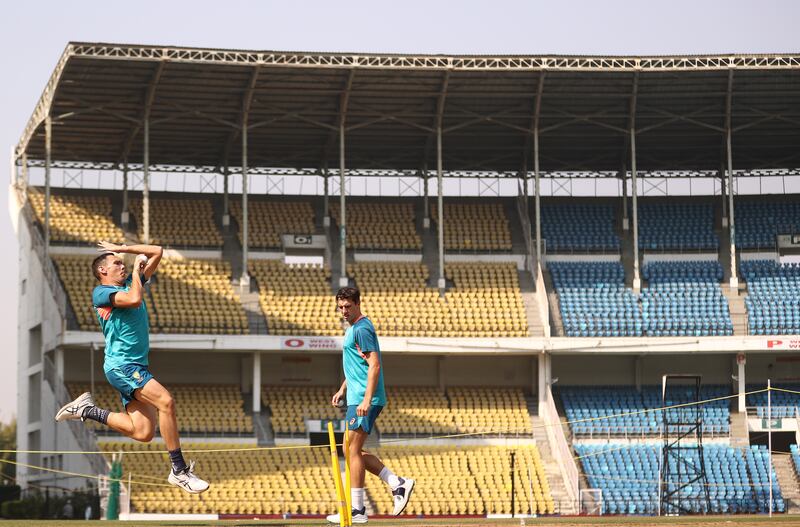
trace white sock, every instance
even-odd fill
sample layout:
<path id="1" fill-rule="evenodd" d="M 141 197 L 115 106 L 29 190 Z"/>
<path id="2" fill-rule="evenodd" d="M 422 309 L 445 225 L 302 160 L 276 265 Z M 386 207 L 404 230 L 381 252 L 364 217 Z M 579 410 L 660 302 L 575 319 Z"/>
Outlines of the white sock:
<path id="1" fill-rule="evenodd" d="M 400 478 L 391 471 L 388 467 L 384 466 L 379 475 L 380 479 L 385 483 L 394 489 L 401 484 Z"/>
<path id="2" fill-rule="evenodd" d="M 351 488 L 351 493 L 352 509 L 357 510 L 361 510 L 364 506 L 364 488 Z"/>

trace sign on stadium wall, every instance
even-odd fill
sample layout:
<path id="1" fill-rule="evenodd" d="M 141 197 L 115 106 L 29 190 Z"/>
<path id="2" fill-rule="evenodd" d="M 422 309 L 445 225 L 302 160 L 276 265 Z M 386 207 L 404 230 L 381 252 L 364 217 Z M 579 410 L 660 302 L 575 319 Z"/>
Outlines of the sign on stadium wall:
<path id="1" fill-rule="evenodd" d="M 329 337 L 281 337 L 281 350 L 341 350 L 342 343 L 340 339 Z"/>
<path id="2" fill-rule="evenodd" d="M 767 349 L 782 350 L 800 350 L 800 338 L 787 338 L 773 339 L 769 339 L 765 341 L 765 346 Z"/>

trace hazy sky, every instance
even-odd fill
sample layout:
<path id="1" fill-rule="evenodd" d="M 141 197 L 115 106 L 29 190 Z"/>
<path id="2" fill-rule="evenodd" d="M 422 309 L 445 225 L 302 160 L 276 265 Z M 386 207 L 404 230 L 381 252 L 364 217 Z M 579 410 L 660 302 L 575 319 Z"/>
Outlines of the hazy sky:
<path id="1" fill-rule="evenodd" d="M 275 50 L 472 54 L 691 54 L 800 52 L 800 34 L 795 26 L 800 18 L 800 1 L 745 1 L 736 0 L 648 2 L 628 0 L 582 1 L 473 1 L 447 2 L 407 0 L 400 2 L 360 1 L 246 2 L 232 0 L 213 2 L 197 0 L 191 2 L 147 1 L 127 2 L 95 1 L 43 1 L 4 3 L 0 10 L 0 72 L 0 150 L 3 154 L 1 167 L 8 167 L 6 155 L 18 139 L 57 60 L 68 41 L 78 41 Z M 8 214 L 0 214 L 0 244 L 7 248 L 0 270 L 0 333 L 7 345 L 0 352 L 0 420 L 7 421 L 16 411 L 17 249 Z M 9 176 L 3 168 L 0 203 L 6 204 Z"/>

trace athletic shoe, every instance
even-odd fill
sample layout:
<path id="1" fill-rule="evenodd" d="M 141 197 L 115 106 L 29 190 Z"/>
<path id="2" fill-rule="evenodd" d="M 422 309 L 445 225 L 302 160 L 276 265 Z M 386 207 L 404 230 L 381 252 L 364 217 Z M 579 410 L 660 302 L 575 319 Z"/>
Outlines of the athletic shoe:
<path id="1" fill-rule="evenodd" d="M 92 396 L 90 392 L 85 392 L 77 398 L 63 406 L 56 414 L 55 419 L 58 422 L 69 420 L 74 420 L 79 419 L 84 420 L 83 415 L 84 411 L 89 408 L 95 406 Z"/>
<path id="2" fill-rule="evenodd" d="M 415 480 L 411 479 L 404 479 L 400 485 L 394 489 L 392 491 L 394 506 L 393 515 L 398 516 L 405 510 L 415 485 Z"/>
<path id="3" fill-rule="evenodd" d="M 365 524 L 369 521 L 366 512 L 366 507 L 359 510 L 352 509 L 351 518 L 353 524 Z M 326 519 L 329 523 L 339 525 L 340 523 L 340 515 L 338 513 L 327 516 Z"/>
<path id="4" fill-rule="evenodd" d="M 193 473 L 195 462 L 191 461 L 188 467 L 184 470 L 177 474 L 171 469 L 168 478 L 168 482 L 181 488 L 191 494 L 199 494 L 209 489 L 209 483 L 200 478 Z"/>

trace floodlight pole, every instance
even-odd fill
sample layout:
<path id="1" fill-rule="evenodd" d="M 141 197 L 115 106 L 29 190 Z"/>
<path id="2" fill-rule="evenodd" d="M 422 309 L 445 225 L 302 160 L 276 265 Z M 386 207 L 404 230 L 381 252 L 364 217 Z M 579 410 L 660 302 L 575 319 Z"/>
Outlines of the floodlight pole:
<path id="1" fill-rule="evenodd" d="M 730 241 L 730 288 L 738 290 L 738 280 L 736 259 L 735 236 L 734 205 L 733 171 L 732 162 L 732 128 L 731 124 L 733 79 L 734 71 L 729 69 L 726 103 L 726 147 L 728 178 L 728 218 Z"/>
<path id="2" fill-rule="evenodd" d="M 45 183 L 44 224 L 44 243 L 45 253 L 49 254 L 50 236 L 50 203 L 51 181 L 52 147 L 52 119 L 49 112 L 45 119 Z"/>
<path id="3" fill-rule="evenodd" d="M 143 178 L 142 201 L 142 221 L 143 241 L 146 245 L 150 243 L 150 227 L 149 208 L 150 204 L 149 197 L 150 186 L 149 159 L 150 129 L 149 106 L 144 117 L 143 130 L 144 143 L 143 146 Z"/>

